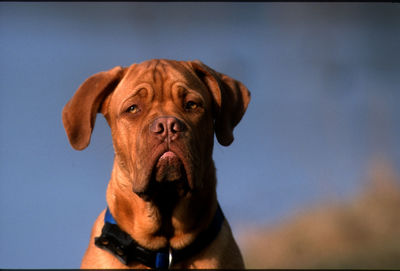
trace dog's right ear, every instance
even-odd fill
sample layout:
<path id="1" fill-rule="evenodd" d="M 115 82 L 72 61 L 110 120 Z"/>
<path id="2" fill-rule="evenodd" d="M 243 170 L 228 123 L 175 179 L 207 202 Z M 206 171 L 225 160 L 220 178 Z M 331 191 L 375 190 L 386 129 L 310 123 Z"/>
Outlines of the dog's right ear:
<path id="1" fill-rule="evenodd" d="M 124 68 L 117 66 L 110 70 L 98 73 L 93 75 L 84 81 L 84 82 L 78 89 L 74 95 L 65 106 L 62 112 L 62 119 L 67 136 L 72 147 L 77 150 L 82 150 L 89 145 L 91 134 L 95 123 L 96 115 L 101 109 L 102 104 L 104 100 L 116 87 L 124 75 Z"/>
<path id="2" fill-rule="evenodd" d="M 200 61 L 195 60 L 190 62 L 190 64 L 199 78 L 208 88 L 213 96 L 215 107 L 215 133 L 218 141 L 221 145 L 226 146 L 230 145 L 234 139 L 233 132 L 234 127 L 238 124 L 245 112 L 250 101 L 250 92 L 242 83 L 226 75 L 215 71 Z"/>

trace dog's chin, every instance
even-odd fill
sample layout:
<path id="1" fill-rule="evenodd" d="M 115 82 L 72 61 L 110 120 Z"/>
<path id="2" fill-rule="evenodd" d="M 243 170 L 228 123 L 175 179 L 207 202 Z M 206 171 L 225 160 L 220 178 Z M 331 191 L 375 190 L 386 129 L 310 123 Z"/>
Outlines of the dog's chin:
<path id="1" fill-rule="evenodd" d="M 172 151 L 168 151 L 164 153 L 156 160 L 149 179 L 149 182 L 145 190 L 141 192 L 136 192 L 141 198 L 147 201 L 151 201 L 163 203 L 166 201 L 171 203 L 187 194 L 189 190 L 188 179 L 184 165 L 181 159 Z"/>

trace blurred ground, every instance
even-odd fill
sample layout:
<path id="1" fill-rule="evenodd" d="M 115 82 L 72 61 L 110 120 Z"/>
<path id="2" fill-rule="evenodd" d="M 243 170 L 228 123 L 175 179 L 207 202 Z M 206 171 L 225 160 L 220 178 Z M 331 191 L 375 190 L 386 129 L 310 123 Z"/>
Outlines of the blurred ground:
<path id="1" fill-rule="evenodd" d="M 353 198 L 343 202 L 330 201 L 307 209 L 275 225 L 256 229 L 240 235 L 239 242 L 244 255 L 247 268 L 377 268 L 381 269 L 390 268 L 400 268 L 400 191 L 399 178 L 389 163 L 382 161 L 377 161 L 370 170 L 366 187 Z"/>

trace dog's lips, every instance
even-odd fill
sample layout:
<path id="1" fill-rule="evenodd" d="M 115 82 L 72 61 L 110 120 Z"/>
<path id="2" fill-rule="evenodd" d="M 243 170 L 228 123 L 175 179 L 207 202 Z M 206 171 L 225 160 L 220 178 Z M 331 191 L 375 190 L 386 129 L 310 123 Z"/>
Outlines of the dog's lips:
<path id="1" fill-rule="evenodd" d="M 175 153 L 171 151 L 167 151 L 160 156 L 160 158 L 156 162 L 154 169 L 154 176 L 155 180 L 159 182 L 166 181 L 176 181 L 186 177 L 184 168 L 183 163 L 179 157 Z"/>
<path id="2" fill-rule="evenodd" d="M 192 185 L 192 179 L 189 174 L 190 170 L 190 166 L 184 159 L 182 154 L 179 149 L 175 150 L 166 149 L 160 150 L 155 149 L 153 153 L 154 155 L 152 165 L 149 169 L 148 181 L 143 188 L 134 190 L 133 192 L 146 201 L 153 200 L 163 201 L 160 199 L 165 198 L 169 201 L 175 196 L 181 197 L 185 196 L 189 191 L 193 189 Z"/>
<path id="3" fill-rule="evenodd" d="M 170 151 L 166 151 L 165 153 L 160 156 L 159 160 L 173 158 L 178 156 L 174 153 L 175 152 Z"/>

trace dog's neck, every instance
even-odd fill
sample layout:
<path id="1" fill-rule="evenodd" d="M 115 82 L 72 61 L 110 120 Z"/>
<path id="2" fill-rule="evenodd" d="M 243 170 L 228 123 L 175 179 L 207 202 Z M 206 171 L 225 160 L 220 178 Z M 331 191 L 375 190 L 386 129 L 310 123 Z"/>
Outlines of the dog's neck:
<path id="1" fill-rule="evenodd" d="M 114 163 L 111 179 L 108 186 L 106 195 L 109 208 L 120 228 L 127 233 L 141 245 L 149 249 L 158 249 L 163 247 L 170 246 L 175 249 L 179 249 L 184 247 L 192 242 L 200 232 L 207 228 L 211 221 L 217 208 L 216 188 L 216 181 L 215 170 L 213 161 L 211 161 L 208 171 L 204 175 L 207 181 L 203 182 L 212 186 L 207 188 L 190 192 L 177 200 L 176 204 L 170 208 L 162 208 L 151 200 L 144 200 L 132 191 L 132 183 L 122 171 L 119 167 L 118 163 Z"/>

